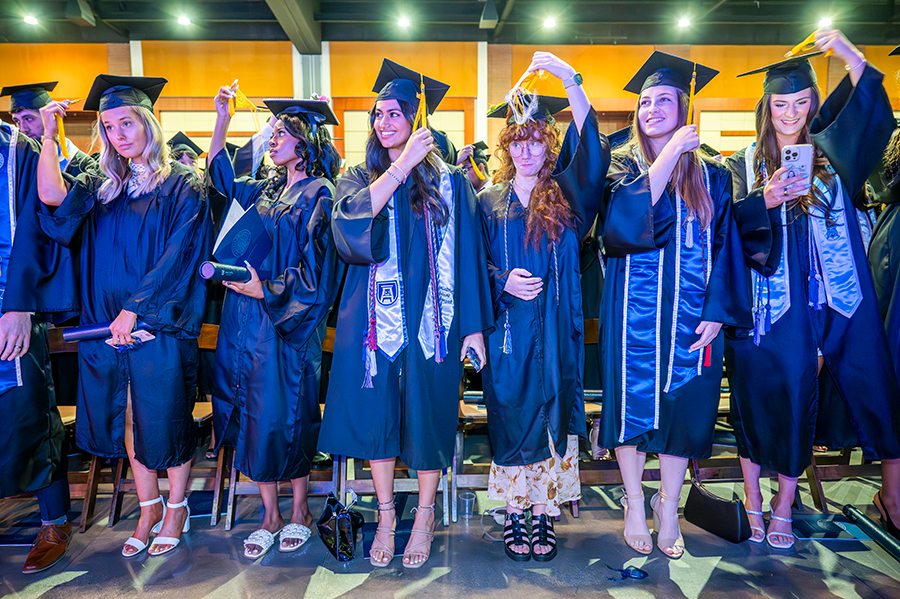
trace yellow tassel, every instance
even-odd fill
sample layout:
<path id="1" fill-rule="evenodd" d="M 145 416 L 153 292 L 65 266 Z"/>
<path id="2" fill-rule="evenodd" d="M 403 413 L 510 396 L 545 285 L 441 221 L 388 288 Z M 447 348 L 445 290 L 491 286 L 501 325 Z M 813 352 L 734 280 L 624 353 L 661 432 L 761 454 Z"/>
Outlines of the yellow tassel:
<path id="1" fill-rule="evenodd" d="M 62 154 L 65 159 L 69 160 L 70 157 L 68 151 L 66 142 L 64 126 L 62 116 L 56 113 L 56 118 L 58 130 L 59 143 Z"/>
<path id="2" fill-rule="evenodd" d="M 694 64 L 692 76 L 690 84 L 689 105 L 687 116 L 688 125 L 693 123 L 693 105 L 694 101 L 696 80 L 697 72 L 697 63 L 695 62 Z"/>
<path id="3" fill-rule="evenodd" d="M 472 166 L 475 171 L 478 178 L 483 181 L 486 177 L 482 174 L 481 170 L 474 161 L 473 157 L 469 155 L 469 160 Z"/>
<path id="4" fill-rule="evenodd" d="M 785 54 L 785 58 L 790 58 L 802 53 L 811 51 L 815 49 L 815 33 L 813 33 Z M 829 57 L 834 53 L 831 49 L 825 52 L 824 56 Z"/>
<path id="5" fill-rule="evenodd" d="M 229 115 L 234 116 L 237 108 L 250 108 L 252 120 L 258 133 L 261 129 L 258 117 L 258 109 L 247 97 L 240 89 L 235 90 L 236 97 L 231 99 L 229 103 Z"/>
<path id="6" fill-rule="evenodd" d="M 417 130 L 425 125 L 427 121 L 427 107 L 424 77 L 420 74 L 420 86 L 419 103 L 413 125 L 413 131 Z"/>

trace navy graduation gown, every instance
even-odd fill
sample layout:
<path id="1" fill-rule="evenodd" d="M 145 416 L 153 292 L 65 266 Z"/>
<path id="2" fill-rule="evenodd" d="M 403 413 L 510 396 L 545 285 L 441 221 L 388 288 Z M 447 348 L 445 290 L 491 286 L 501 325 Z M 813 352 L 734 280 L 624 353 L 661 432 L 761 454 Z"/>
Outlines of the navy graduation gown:
<path id="1" fill-rule="evenodd" d="M 210 220 L 204 190 L 196 173 L 183 164 L 173 161 L 171 175 L 154 190 L 138 197 L 129 197 L 126 192 L 104 205 L 97 195 L 101 180 L 84 176 L 78 178 L 62 204 L 55 209 L 43 205 L 39 214 L 43 230 L 53 239 L 67 247 L 80 234 L 81 240 L 82 269 L 80 282 L 81 324 L 113 321 L 123 309 L 133 312 L 154 331 L 156 338 L 136 348 L 121 353 L 100 340 L 79 343 L 79 383 L 76 443 L 94 455 L 118 458 L 126 457 L 124 434 L 127 387 L 131 385 L 136 458 L 150 470 L 177 466 L 191 459 L 194 443 L 191 411 L 196 392 L 198 350 L 197 343 L 206 296 L 205 281 L 199 277 L 198 268 L 210 249 Z"/>
<path id="2" fill-rule="evenodd" d="M 504 466 L 520 466 L 550 459 L 548 435 L 558 455 L 565 455 L 568 434 L 587 435 L 583 393 L 584 335 L 579 257 L 581 241 L 592 224 L 600 202 L 609 160 L 609 147 L 597 128 L 596 115 L 592 110 L 580 136 L 574 123 L 570 125 L 561 150 L 554 176 L 573 211 L 575 230 L 565 227 L 554 249 L 547 236 L 542 236 L 539 249 L 526 242 L 526 221 L 528 213 L 508 183 L 495 184 L 478 195 L 484 219 L 496 327 L 486 341 L 488 360 L 482 377 L 494 463 Z M 509 273 L 513 268 L 523 268 L 544 281 L 543 291 L 532 301 L 524 301 L 504 292 Z M 507 319 L 511 354 L 503 353 Z"/>
<path id="3" fill-rule="evenodd" d="M 236 446 L 235 467 L 254 481 L 280 481 L 308 476 L 315 443 L 309 440 L 320 421 L 319 388 L 323 323 L 336 297 L 343 266 L 337 257 L 330 225 L 334 188 L 326 179 L 307 178 L 284 190 L 275 201 L 262 195 L 268 181 L 244 177 L 237 179 L 225 151 L 216 155 L 207 172 L 210 181 L 224 196 L 236 199 L 243 208 L 255 207 L 273 240 L 273 248 L 261 266 L 261 277 L 272 277 L 262 281 L 264 299 L 258 299 L 226 290 L 217 344 L 213 394 L 214 420 L 218 445 Z"/>
<path id="4" fill-rule="evenodd" d="M 51 373 L 46 325 L 39 314 L 32 319 L 32 328 L 29 352 L 18 360 L 18 370 L 15 362 L 3 362 L 4 370 L 18 380 L 11 380 L 4 376 L 4 388 L 0 394 L 0 409 L 5 417 L 0 421 L 0 498 L 39 490 L 66 476 L 65 457 L 62 452 L 65 432 L 57 407 Z M 8 124 L 0 123 L 0 186 L 3 208 L 0 212 L 0 227 L 9 232 L 12 224 L 16 224 L 16 235 L 12 240 L 12 253 L 21 261 L 27 254 L 17 249 L 17 245 L 31 241 L 25 236 L 19 237 L 21 217 L 29 207 L 39 201 L 35 180 L 39 151 L 35 143 Z M 14 268 L 11 257 L 5 275 L 5 286 L 0 297 L 0 308 L 3 312 L 35 310 L 20 308 L 31 304 L 26 295 L 37 285 L 38 269 Z"/>
<path id="5" fill-rule="evenodd" d="M 603 406 L 599 444 L 603 447 L 636 446 L 639 451 L 702 459 L 710 456 L 722 376 L 724 334 L 712 340 L 707 361 L 704 351 L 690 353 L 687 348 L 700 337 L 693 332 L 702 320 L 734 327 L 751 327 L 750 289 L 741 269 L 744 255 L 731 213 L 732 185 L 730 173 L 718 163 L 706 162 L 714 215 L 707 235 L 700 236 L 699 220 L 686 228 L 679 213 L 686 214 L 683 202 L 667 189 L 654 206 L 651 202 L 648 174 L 639 172 L 637 164 L 630 156 L 623 156 L 621 166 L 610 168 L 609 186 L 597 221 L 608 258 L 601 310 L 603 335 L 600 340 L 603 377 Z M 687 248 L 689 231 L 693 238 L 693 248 Z"/>
<path id="6" fill-rule="evenodd" d="M 788 211 L 788 223 L 782 223 L 780 209 L 766 210 L 762 188 L 748 190 L 746 181 L 735 193 L 742 198 L 734 213 L 742 232 L 764 229 L 768 220 L 772 238 L 771 251 L 747 262 L 765 276 L 771 276 L 780 263 L 782 251 L 781 227 L 786 227 L 791 307 L 774 323 L 756 346 L 749 335 L 731 341 L 735 354 L 735 369 L 732 379 L 732 412 L 740 455 L 787 476 L 797 477 L 808 467 L 818 430 L 828 436 L 820 440 L 832 447 L 842 435 L 836 422 L 851 425 L 867 458 L 874 459 L 900 458 L 900 391 L 883 328 L 855 208 L 851 200 L 878 161 L 894 123 L 880 73 L 869 64 L 855 88 L 847 76 L 825 102 L 809 129 L 814 142 L 824 153 L 840 177 L 851 252 L 863 299 L 849 319 L 825 305 L 815 311 L 808 301 L 810 219 L 798 209 Z M 728 167 L 743 182 L 746 156 L 741 153 L 729 158 Z M 817 377 L 817 350 L 822 352 L 829 377 Z"/>
<path id="7" fill-rule="evenodd" d="M 884 321 L 888 342 L 891 350 L 895 371 L 900 374 L 900 286 L 900 235 L 900 173 L 878 194 L 878 200 L 886 205 L 876 223 L 869 249 L 868 258 L 873 275 L 873 283 L 878 301 L 879 313 Z"/>
<path id="8" fill-rule="evenodd" d="M 372 378 L 374 388 L 363 388 L 366 370 L 363 358 L 363 341 L 367 328 L 367 290 L 370 264 L 383 262 L 389 257 L 388 205 L 378 215 L 373 214 L 369 188 L 369 174 L 364 164 L 350 168 L 338 179 L 332 226 L 339 255 L 349 264 L 339 306 L 333 363 L 318 447 L 322 452 L 368 459 L 399 458 L 413 470 L 433 470 L 449 466 L 453 454 L 462 367 L 459 357 L 464 336 L 490 330 L 493 324 L 490 291 L 481 223 L 472 187 L 463 170 L 449 165 L 456 216 L 454 300 L 455 314 L 447 335 L 447 356 L 441 364 L 426 358 L 417 338 L 430 277 L 425 220 L 414 215 L 409 202 L 409 182 L 399 187 L 394 200 L 399 222 L 398 248 L 403 278 L 408 344 L 392 363 L 377 350 L 377 375 Z"/>

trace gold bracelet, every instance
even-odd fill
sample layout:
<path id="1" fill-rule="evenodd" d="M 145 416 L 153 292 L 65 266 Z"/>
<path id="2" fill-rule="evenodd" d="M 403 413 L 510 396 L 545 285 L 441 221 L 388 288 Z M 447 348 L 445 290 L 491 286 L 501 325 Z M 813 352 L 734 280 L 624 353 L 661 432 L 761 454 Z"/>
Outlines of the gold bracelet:
<path id="1" fill-rule="evenodd" d="M 849 64 L 845 64 L 845 69 L 850 72 L 855 71 L 865 64 L 866 62 L 865 58 L 863 58 L 856 66 L 851 68 Z"/>

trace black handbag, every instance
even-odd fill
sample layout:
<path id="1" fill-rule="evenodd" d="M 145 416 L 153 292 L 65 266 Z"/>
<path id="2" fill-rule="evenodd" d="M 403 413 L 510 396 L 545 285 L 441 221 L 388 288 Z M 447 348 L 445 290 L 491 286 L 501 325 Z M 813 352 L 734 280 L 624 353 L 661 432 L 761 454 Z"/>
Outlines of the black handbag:
<path id="1" fill-rule="evenodd" d="M 710 492 L 696 479 L 692 479 L 692 485 L 684 509 L 684 517 L 689 522 L 732 543 L 740 543 L 750 538 L 752 534 L 748 517 L 742 502 L 735 500 L 728 500 L 721 498 Z"/>
<path id="2" fill-rule="evenodd" d="M 355 501 L 346 507 L 341 504 L 333 493 L 329 493 L 322 513 L 316 524 L 320 538 L 330 553 L 338 560 L 344 562 L 353 560 L 355 556 L 355 544 L 358 533 L 365 523 L 362 514 L 356 510 L 350 509 Z"/>

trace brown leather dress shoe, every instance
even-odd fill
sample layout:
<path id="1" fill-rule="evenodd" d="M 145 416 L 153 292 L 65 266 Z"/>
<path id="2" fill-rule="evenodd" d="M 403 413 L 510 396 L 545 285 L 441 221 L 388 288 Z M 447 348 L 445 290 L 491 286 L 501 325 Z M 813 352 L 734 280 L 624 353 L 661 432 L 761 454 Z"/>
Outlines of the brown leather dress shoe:
<path id="1" fill-rule="evenodd" d="M 62 559 L 65 554 L 71 533 L 71 523 L 68 521 L 61 525 L 50 524 L 42 526 L 39 534 L 32 546 L 23 568 L 23 574 L 38 573 L 49 568 Z"/>

